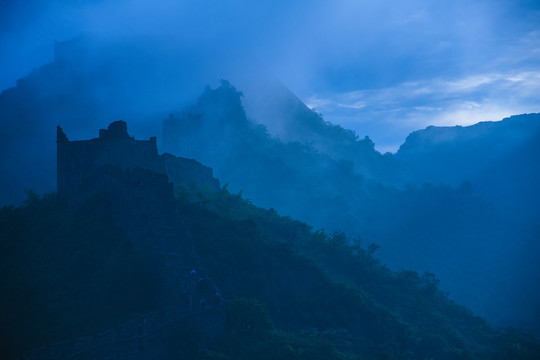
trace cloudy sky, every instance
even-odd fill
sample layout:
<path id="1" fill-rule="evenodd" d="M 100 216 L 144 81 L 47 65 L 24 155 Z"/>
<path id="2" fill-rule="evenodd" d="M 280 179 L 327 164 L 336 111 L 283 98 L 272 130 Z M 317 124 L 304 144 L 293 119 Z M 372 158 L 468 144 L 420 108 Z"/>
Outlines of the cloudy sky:
<path id="1" fill-rule="evenodd" d="M 152 35 L 167 41 L 194 44 L 202 49 L 201 53 L 239 64 L 255 64 L 270 71 L 311 107 L 324 115 L 325 119 L 370 136 L 380 151 L 396 150 L 409 132 L 430 125 L 466 125 L 488 120 L 499 120 L 509 115 L 528 112 L 540 112 L 540 3 L 536 1 L 418 1 L 303 0 L 297 1 L 199 0 L 153 1 L 131 0 L 50 0 L 3 0 L 0 10 L 0 90 L 15 86 L 16 80 L 43 64 L 52 61 L 54 40 L 67 40 L 83 32 L 90 32 L 113 38 Z"/>

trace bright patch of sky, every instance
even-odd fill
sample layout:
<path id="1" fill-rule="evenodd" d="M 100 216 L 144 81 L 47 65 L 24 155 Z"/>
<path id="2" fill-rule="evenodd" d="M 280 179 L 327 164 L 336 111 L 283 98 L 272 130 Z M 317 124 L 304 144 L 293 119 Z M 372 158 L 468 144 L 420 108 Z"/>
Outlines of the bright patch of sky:
<path id="1" fill-rule="evenodd" d="M 335 93 L 323 98 L 315 95 L 307 99 L 308 106 L 323 114 L 327 120 L 337 122 L 348 128 L 354 129 L 361 135 L 368 134 L 375 142 L 378 150 L 395 152 L 410 132 L 430 125 L 441 126 L 470 125 L 483 121 L 497 121 L 515 114 L 538 112 L 540 108 L 538 97 L 540 93 L 540 70 L 514 73 L 495 73 L 469 76 L 457 79 L 435 79 L 412 82 L 404 82 L 388 88 Z"/>

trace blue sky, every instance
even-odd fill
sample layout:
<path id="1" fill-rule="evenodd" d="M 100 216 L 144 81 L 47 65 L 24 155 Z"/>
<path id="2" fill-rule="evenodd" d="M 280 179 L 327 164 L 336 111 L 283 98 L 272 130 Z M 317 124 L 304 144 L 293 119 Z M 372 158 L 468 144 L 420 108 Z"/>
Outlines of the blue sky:
<path id="1" fill-rule="evenodd" d="M 540 88 L 540 5 L 534 1 L 372 1 L 334 0 L 270 1 L 222 0 L 154 1 L 131 0 L 93 1 L 89 0 L 67 1 L 10 0 L 0 5 L 0 89 L 14 86 L 16 80 L 43 64 L 52 61 L 53 40 L 66 40 L 86 31 L 114 38 L 150 35 L 161 37 L 165 41 L 197 44 L 204 56 L 214 56 L 241 68 L 252 69 L 253 64 L 272 73 L 309 105 L 324 115 L 325 119 L 357 131 L 360 136 L 369 135 L 381 151 L 395 151 L 409 132 L 431 125 L 466 125 L 488 120 L 498 120 L 513 114 L 540 111 L 538 96 Z"/>

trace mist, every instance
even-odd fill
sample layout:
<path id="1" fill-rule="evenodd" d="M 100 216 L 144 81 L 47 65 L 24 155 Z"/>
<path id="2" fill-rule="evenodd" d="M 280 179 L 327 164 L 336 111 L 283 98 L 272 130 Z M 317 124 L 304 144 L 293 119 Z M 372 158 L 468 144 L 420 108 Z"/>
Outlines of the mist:
<path id="1" fill-rule="evenodd" d="M 319 1 L 272 2 L 220 1 L 161 1 L 154 4 L 143 1 L 72 1 L 5 2 L 0 47 L 3 54 L 0 87 L 4 89 L 14 85 L 16 80 L 54 58 L 52 46 L 55 41 L 65 41 L 86 32 L 114 42 L 144 38 L 170 56 L 170 49 L 189 49 L 181 58 L 192 60 L 180 65 L 184 70 L 209 75 L 199 82 L 214 84 L 223 77 L 236 83 L 230 73 L 241 74 L 246 77 L 271 74 L 281 81 L 306 103 L 324 114 L 327 120 L 354 130 L 361 135 L 370 135 L 379 150 L 395 152 L 410 132 L 431 125 L 466 125 L 481 121 L 495 121 L 514 114 L 534 111 L 536 84 L 512 81 L 513 99 L 505 99 L 507 84 L 491 81 L 476 89 L 474 96 L 467 89 L 447 94 L 449 84 L 480 77 L 511 78 L 537 76 L 539 51 L 538 6 L 535 2 L 455 2 L 451 4 L 413 1 L 367 4 L 344 0 L 330 3 Z M 432 96 L 409 98 L 410 93 L 428 91 Z"/>
<path id="2" fill-rule="evenodd" d="M 412 275 L 408 270 L 429 274 L 412 282 L 426 294 L 435 274 L 440 281 L 437 297 L 426 302 L 455 301 L 498 326 L 509 326 L 540 335 L 539 248 L 540 110 L 537 95 L 540 88 L 540 5 L 532 1 L 459 1 L 448 4 L 432 1 L 385 1 L 375 4 L 352 1 L 158 1 L 4 1 L 0 7 L 0 153 L 0 205 L 8 225 L 13 211 L 40 213 L 53 197 L 38 197 L 57 190 L 57 126 L 61 126 L 70 141 L 93 139 L 113 121 L 125 120 L 130 136 L 141 141 L 156 136 L 158 152 L 195 160 L 208 167 L 223 186 L 218 192 L 187 184 L 175 184 L 175 217 L 178 239 L 192 241 L 191 231 L 201 238 L 201 256 L 229 295 L 259 299 L 268 307 L 277 327 L 311 327 L 325 323 L 302 313 L 280 313 L 280 305 L 289 310 L 295 307 L 281 298 L 283 289 L 304 298 L 307 286 L 294 291 L 288 281 L 315 281 L 298 274 L 323 274 L 333 281 L 352 283 L 386 305 L 391 299 L 376 284 L 379 280 L 389 288 Z M 279 280 L 261 290 L 264 272 L 238 286 L 227 260 L 246 257 L 242 252 L 261 259 Z M 43 218 L 56 224 L 35 232 L 54 238 L 47 230 L 73 226 L 85 236 L 76 214 L 69 217 L 59 208 Z M 149 270 L 144 285 L 155 296 L 152 260 L 147 263 L 129 248 L 126 267 Z M 348 251 L 364 260 L 372 273 L 357 277 L 339 262 Z M 123 250 L 123 236 L 109 221 L 104 226 L 89 202 L 81 211 L 105 233 L 118 231 L 114 246 Z M 134 308 L 136 313 L 164 305 L 147 294 Z M 316 265 L 307 272 L 299 263 L 288 263 L 287 256 L 306 256 Z M 239 248 L 221 248 L 221 235 Z M 115 321 L 128 321 L 131 314 L 122 310 Z M 317 246 L 337 246 L 325 256 Z M 124 231 L 127 239 L 138 226 Z M 57 238 L 72 241 L 72 233 Z M 248 245 L 263 238 L 264 245 Z M 291 268 L 291 277 L 282 270 Z"/>

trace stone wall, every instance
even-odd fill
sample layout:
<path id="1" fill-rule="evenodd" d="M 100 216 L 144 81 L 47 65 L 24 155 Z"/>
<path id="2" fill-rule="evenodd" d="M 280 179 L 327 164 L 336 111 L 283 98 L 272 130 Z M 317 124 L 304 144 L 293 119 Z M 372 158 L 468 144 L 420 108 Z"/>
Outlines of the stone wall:
<path id="1" fill-rule="evenodd" d="M 216 190 L 219 189 L 219 181 L 213 177 L 211 168 L 204 166 L 195 160 L 176 157 L 170 154 L 159 155 L 157 149 L 156 138 L 152 137 L 148 140 L 136 140 L 127 133 L 127 124 L 123 121 L 117 121 L 110 124 L 108 129 L 100 129 L 98 138 L 79 141 L 70 141 L 59 126 L 57 130 L 57 191 L 59 198 L 64 199 L 72 206 L 92 194 L 88 185 L 89 181 L 96 179 L 96 173 L 100 172 L 102 168 L 117 168 L 123 171 L 138 168 L 150 171 L 159 174 L 167 175 L 172 182 L 182 184 L 194 183 L 200 185 L 207 185 Z"/>
<path id="2" fill-rule="evenodd" d="M 212 279 L 207 276 L 199 261 L 195 251 L 195 242 L 176 211 L 172 181 L 176 183 L 207 185 L 217 190 L 220 182 L 212 176 L 212 170 L 194 160 L 179 158 L 169 154 L 158 155 L 155 137 L 148 140 L 136 140 L 128 135 L 126 122 L 120 121 L 111 124 L 108 129 L 99 131 L 99 138 L 82 141 L 70 141 L 59 126 L 57 130 L 58 168 L 58 196 L 71 207 L 95 197 L 95 211 L 107 211 L 131 240 L 135 248 L 151 258 L 161 276 L 160 297 L 164 303 L 175 305 L 139 317 L 119 326 L 96 335 L 78 338 L 48 345 L 25 354 L 21 359 L 75 359 L 80 360 L 119 359 L 124 360 L 165 359 L 193 345 L 193 339 L 181 339 L 192 334 L 201 334 L 203 338 L 210 339 L 224 329 L 226 314 L 226 305 Z"/>
<path id="3" fill-rule="evenodd" d="M 211 168 L 202 165 L 195 160 L 178 157 L 166 153 L 162 155 L 165 163 L 165 170 L 172 182 L 179 184 L 188 184 L 193 183 L 201 185 L 201 184 L 206 185 L 217 191 L 220 187 L 219 181 L 213 177 L 213 172 Z"/>

